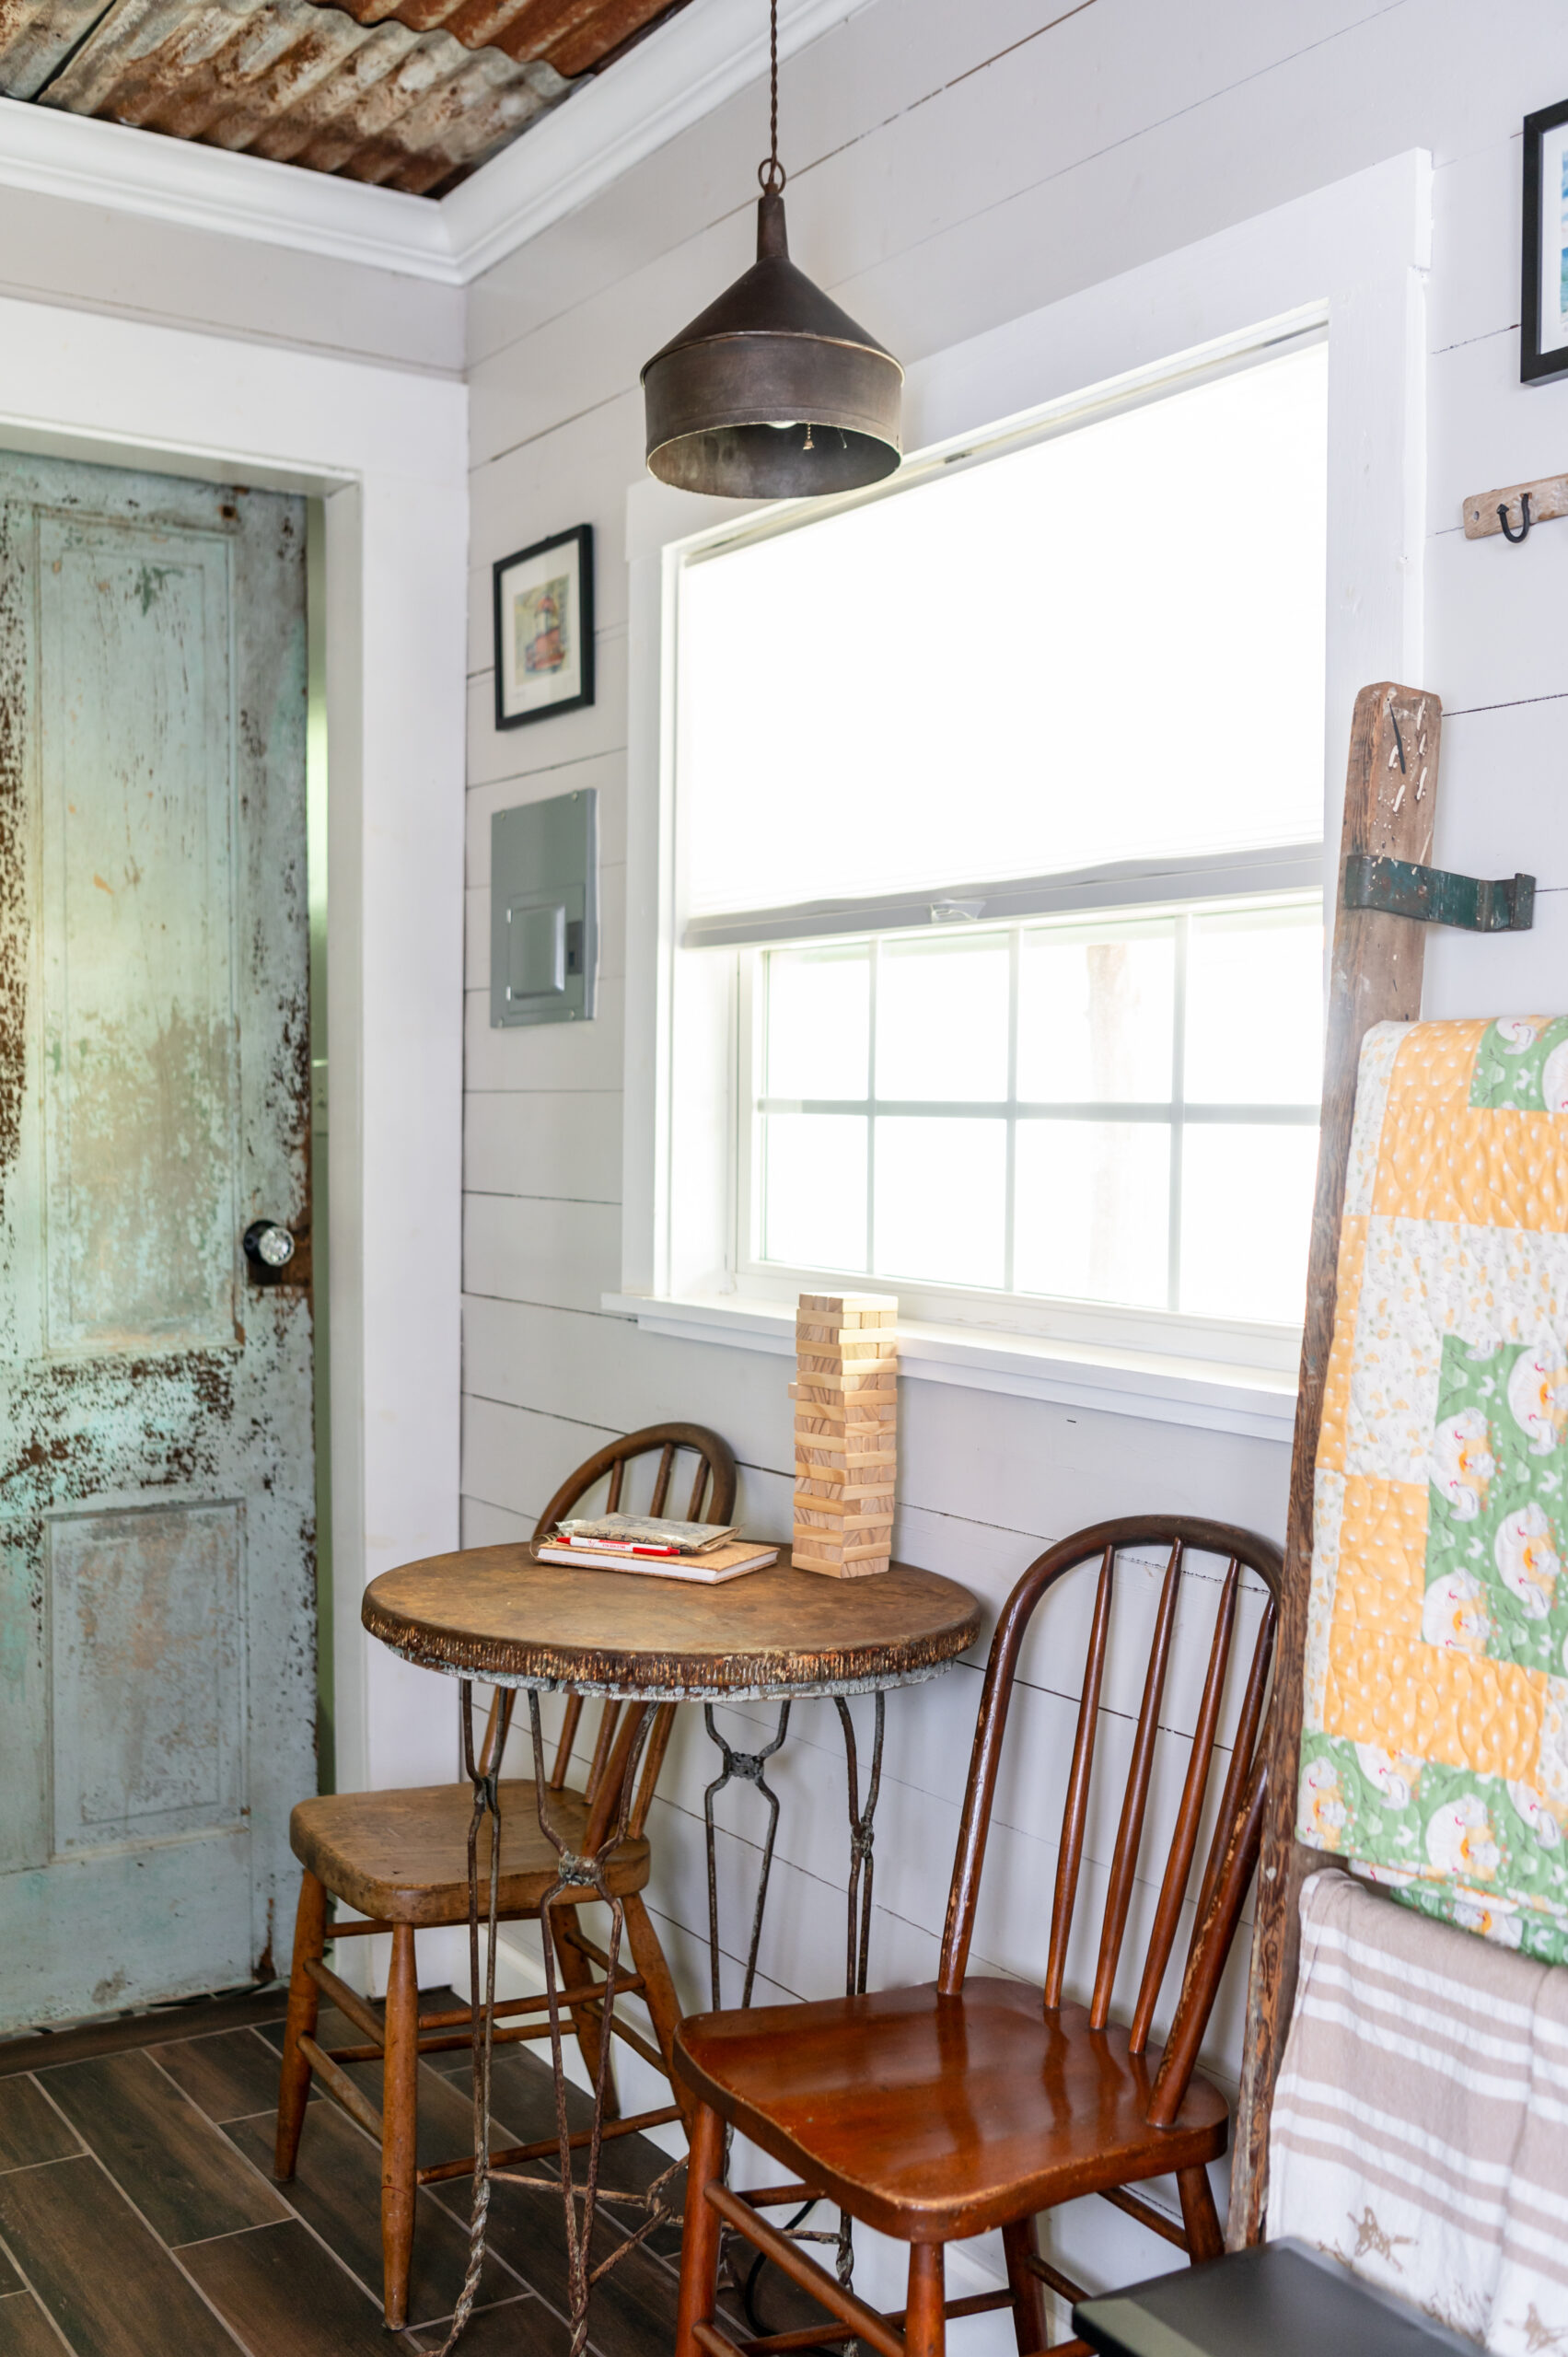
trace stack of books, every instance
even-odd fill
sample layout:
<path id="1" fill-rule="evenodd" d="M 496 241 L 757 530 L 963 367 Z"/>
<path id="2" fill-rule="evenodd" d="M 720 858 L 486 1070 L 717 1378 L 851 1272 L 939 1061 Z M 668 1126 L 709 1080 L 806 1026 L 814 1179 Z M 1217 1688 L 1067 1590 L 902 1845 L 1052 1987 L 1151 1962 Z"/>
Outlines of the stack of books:
<path id="1" fill-rule="evenodd" d="M 890 1565 L 896 1465 L 896 1298 L 868 1294 L 799 1296 L 796 1327 L 797 1376 L 790 1390 L 796 1404 L 793 1562 L 797 1568 L 845 1579 L 882 1573 Z"/>
<path id="2" fill-rule="evenodd" d="M 714 1585 L 775 1562 L 780 1550 L 740 1539 L 735 1527 L 615 1514 L 592 1518 L 568 1518 L 533 1550 L 537 1561 L 569 1562 L 579 1568 L 645 1573 Z"/>

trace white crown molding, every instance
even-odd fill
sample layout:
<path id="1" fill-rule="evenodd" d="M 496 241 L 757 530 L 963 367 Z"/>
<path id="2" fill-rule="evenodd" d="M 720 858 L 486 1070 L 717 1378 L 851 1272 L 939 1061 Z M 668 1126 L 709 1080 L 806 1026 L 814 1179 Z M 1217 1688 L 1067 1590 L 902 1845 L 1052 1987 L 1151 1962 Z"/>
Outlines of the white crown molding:
<path id="1" fill-rule="evenodd" d="M 760 0 L 692 0 L 680 13 L 535 125 L 439 203 L 30 103 L 0 99 L 0 184 L 455 285 L 466 284 L 753 81 L 766 68 L 766 17 Z M 780 0 L 780 49 L 786 57 L 871 4 L 871 0 Z"/>
<path id="2" fill-rule="evenodd" d="M 440 207 L 425 199 L 27 102 L 0 99 L 0 185 L 82 202 L 122 212 L 457 284 L 461 283 Z"/>

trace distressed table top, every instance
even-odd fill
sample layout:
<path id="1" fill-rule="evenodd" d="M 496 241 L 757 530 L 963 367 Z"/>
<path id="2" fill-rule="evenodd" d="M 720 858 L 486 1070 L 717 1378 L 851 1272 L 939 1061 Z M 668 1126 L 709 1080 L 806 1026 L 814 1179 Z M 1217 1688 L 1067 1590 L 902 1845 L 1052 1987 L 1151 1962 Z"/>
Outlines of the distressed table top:
<path id="1" fill-rule="evenodd" d="M 503 1685 L 661 1700 L 744 1699 L 862 1691 L 918 1682 L 936 1675 L 976 1640 L 980 1605 L 958 1582 L 901 1563 L 864 1580 L 841 1581 L 795 1570 L 784 1548 L 776 1565 L 714 1586 L 537 1561 L 527 1545 L 514 1543 L 452 1552 L 384 1573 L 365 1591 L 361 1620 L 369 1632 L 406 1659 L 447 1674 Z"/>

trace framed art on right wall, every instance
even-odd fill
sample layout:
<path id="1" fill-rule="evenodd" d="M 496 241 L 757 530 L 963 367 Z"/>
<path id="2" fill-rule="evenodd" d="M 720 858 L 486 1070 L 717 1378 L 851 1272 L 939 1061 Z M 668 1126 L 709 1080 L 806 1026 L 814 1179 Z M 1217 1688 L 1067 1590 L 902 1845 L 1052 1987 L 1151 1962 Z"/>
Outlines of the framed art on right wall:
<path id="1" fill-rule="evenodd" d="M 1524 127 L 1521 348 L 1521 381 L 1530 382 L 1568 372 L 1568 104 L 1567 100 L 1526 117 Z"/>

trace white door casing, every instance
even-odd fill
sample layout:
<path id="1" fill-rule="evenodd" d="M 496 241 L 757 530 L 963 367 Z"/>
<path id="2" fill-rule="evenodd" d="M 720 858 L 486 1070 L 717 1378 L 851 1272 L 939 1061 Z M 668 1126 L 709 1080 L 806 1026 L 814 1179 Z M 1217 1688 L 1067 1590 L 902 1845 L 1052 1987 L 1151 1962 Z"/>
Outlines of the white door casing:
<path id="1" fill-rule="evenodd" d="M 464 754 L 468 502 L 466 387 L 447 379 L 49 306 L 0 298 L 0 446 L 323 496 L 326 515 L 329 785 L 329 1043 L 333 1104 L 331 1262 L 333 1542 L 338 1782 L 343 1790 L 432 1782 L 454 1772 L 453 1700 L 448 1688 L 368 1645 L 357 1627 L 361 1589 L 380 1569 L 458 1544 Z"/>

